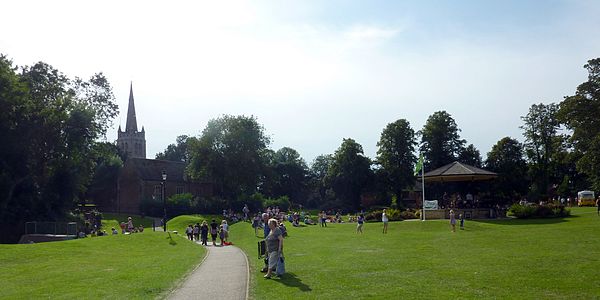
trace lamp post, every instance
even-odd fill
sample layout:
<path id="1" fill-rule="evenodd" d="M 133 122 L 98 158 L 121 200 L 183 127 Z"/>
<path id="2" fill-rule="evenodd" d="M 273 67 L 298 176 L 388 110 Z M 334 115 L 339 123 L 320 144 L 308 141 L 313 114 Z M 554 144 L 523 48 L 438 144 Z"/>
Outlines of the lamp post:
<path id="1" fill-rule="evenodd" d="M 166 203 L 166 196 L 165 192 L 166 184 L 167 174 L 165 170 L 163 170 L 162 173 L 162 183 L 161 181 L 162 187 L 163 209 L 163 229 L 166 233 L 167 229 L 167 227 L 166 222 L 167 222 Z"/>

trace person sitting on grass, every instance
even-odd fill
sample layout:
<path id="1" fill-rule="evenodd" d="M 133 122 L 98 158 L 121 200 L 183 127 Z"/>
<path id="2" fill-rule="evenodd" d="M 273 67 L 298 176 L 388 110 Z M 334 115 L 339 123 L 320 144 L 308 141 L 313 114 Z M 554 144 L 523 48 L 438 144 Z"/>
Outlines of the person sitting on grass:
<path id="1" fill-rule="evenodd" d="M 118 233 L 118 232 L 113 226 L 111 229 L 113 235 L 117 235 Z"/>

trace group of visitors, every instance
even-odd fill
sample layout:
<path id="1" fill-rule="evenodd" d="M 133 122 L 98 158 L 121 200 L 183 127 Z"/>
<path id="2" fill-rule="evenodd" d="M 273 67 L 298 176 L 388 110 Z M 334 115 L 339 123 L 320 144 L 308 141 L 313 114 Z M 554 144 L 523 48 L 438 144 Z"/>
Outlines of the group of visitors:
<path id="1" fill-rule="evenodd" d="M 197 223 L 195 225 L 189 224 L 185 231 L 188 239 L 192 241 L 200 241 L 202 245 L 207 246 L 208 236 L 210 232 L 210 234 L 213 246 L 217 246 L 216 242 L 218 237 L 220 241 L 220 246 L 228 245 L 232 244 L 228 242 L 229 232 L 229 226 L 226 220 L 222 220 L 220 225 L 213 219 L 209 225 L 205 219 L 202 223 L 203 224 Z"/>
<path id="2" fill-rule="evenodd" d="M 450 224 L 451 226 L 451 231 L 454 232 L 456 231 L 456 226 L 457 220 L 455 216 L 454 210 L 451 209 L 449 213 Z M 464 214 L 460 213 L 459 215 L 460 229 L 463 230 L 464 230 Z"/>
<path id="3" fill-rule="evenodd" d="M 459 208 L 479 208 L 479 199 L 468 191 L 464 197 L 459 193 L 454 193 L 450 195 L 446 192 L 444 192 L 440 206 L 442 208 L 452 208 L 450 209 Z"/>

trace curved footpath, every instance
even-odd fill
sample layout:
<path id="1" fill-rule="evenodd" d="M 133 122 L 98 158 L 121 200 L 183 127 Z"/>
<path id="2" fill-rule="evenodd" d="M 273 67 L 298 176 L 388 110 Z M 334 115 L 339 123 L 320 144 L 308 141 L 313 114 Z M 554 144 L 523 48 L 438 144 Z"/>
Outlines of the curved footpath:
<path id="1" fill-rule="evenodd" d="M 184 283 L 182 284 L 169 295 L 168 299 L 247 299 L 249 271 L 247 258 L 241 249 L 234 246 L 221 246 L 205 246 L 207 250 L 207 255 L 200 265 L 186 278 Z"/>

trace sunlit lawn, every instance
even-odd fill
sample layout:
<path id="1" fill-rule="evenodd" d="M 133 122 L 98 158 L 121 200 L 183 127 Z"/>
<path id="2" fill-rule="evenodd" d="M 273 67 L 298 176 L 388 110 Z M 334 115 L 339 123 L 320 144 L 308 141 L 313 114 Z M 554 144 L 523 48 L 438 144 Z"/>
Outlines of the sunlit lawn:
<path id="1" fill-rule="evenodd" d="M 183 276 L 190 271 L 201 261 L 205 254 L 204 248 L 176 236 L 171 240 L 165 232 L 149 232 L 135 234 L 88 238 L 68 241 L 18 245 L 0 245 L 0 299 L 150 299 L 165 295 L 170 289 L 180 282 Z"/>
<path id="2" fill-rule="evenodd" d="M 600 295 L 600 219 L 593 208 L 574 208 L 572 217 L 563 219 L 466 221 L 466 230 L 452 233 L 446 220 L 392 222 L 387 235 L 381 233 L 382 223 L 366 223 L 364 235 L 355 234 L 355 224 L 331 224 L 326 228 L 315 226 L 295 228 L 286 222 L 290 235 L 285 241 L 286 268 L 288 273 L 280 279 L 266 280 L 258 270 L 262 267 L 262 260 L 257 259 L 257 239 L 249 223 L 239 223 L 231 227 L 231 240 L 247 253 L 251 266 L 251 295 L 256 299 L 272 298 L 275 292 L 278 299 L 399 299 L 422 298 L 439 299 L 448 298 L 549 299 L 598 299 Z"/>

